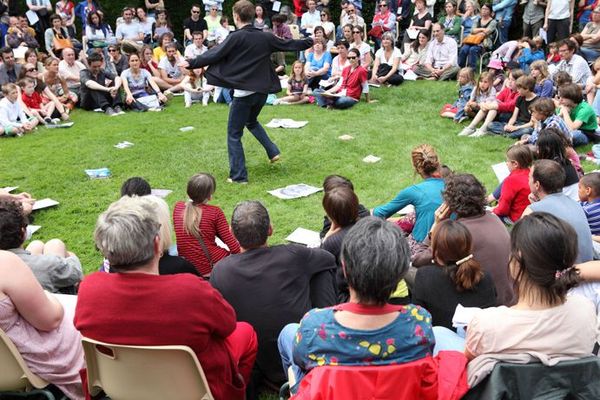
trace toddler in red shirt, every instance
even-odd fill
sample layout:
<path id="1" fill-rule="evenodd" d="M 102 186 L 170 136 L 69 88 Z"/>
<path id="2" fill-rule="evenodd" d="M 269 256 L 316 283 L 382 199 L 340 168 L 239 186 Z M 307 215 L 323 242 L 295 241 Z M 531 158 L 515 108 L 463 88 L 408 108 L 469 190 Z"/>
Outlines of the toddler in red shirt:
<path id="1" fill-rule="evenodd" d="M 503 182 L 497 206 L 493 210 L 494 214 L 498 215 L 502 219 L 508 218 L 513 223 L 517 221 L 521 216 L 526 207 L 530 204 L 529 197 L 530 192 L 529 181 L 529 175 L 530 167 L 533 161 L 533 155 L 529 146 L 516 144 L 509 147 L 506 153 L 507 164 L 510 174 Z"/>
<path id="2" fill-rule="evenodd" d="M 55 103 L 50 101 L 45 102 L 41 94 L 35 90 L 35 81 L 29 78 L 24 78 L 18 82 L 22 92 L 21 95 L 22 100 L 26 107 L 26 113 L 30 114 L 30 116 L 35 117 L 41 124 L 52 124 L 51 117 L 55 110 Z"/>

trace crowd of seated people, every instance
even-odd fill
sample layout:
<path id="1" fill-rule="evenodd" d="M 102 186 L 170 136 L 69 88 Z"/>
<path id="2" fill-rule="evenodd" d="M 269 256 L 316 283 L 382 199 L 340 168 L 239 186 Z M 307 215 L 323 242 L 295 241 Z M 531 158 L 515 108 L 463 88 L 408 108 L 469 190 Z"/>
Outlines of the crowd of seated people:
<path id="1" fill-rule="evenodd" d="M 61 240 L 25 242 L 33 198 L 27 193 L 13 195 L 0 191 L 0 327 L 16 345 L 30 368 L 72 400 L 85 398 L 79 371 L 85 368 L 80 336 L 112 343 L 139 345 L 188 345 L 198 357 L 215 400 L 255 399 L 262 386 L 275 387 L 287 380 L 290 366 L 296 383 L 291 390 L 306 390 L 307 377 L 321 367 L 395 366 L 428 360 L 443 349 L 463 356 L 464 364 L 437 373 L 467 373 L 469 388 L 478 384 L 500 362 L 555 364 L 592 355 L 598 334 L 597 315 L 600 304 L 593 280 L 600 280 L 593 259 L 600 258 L 600 172 L 584 174 L 573 147 L 597 141 L 600 72 L 588 67 L 599 8 L 578 23 L 583 29 L 581 46 L 563 22 L 573 14 L 550 1 L 547 11 L 534 0 L 525 2 L 524 28 L 531 35 L 501 49 L 475 81 L 475 70 L 482 52 L 507 43 L 514 6 L 447 1 L 443 15 L 434 19 L 426 1 L 416 0 L 414 16 L 380 0 L 372 28 L 360 15 L 361 1 L 344 1 L 339 34 L 323 4 L 310 0 L 294 12 L 302 29 L 317 37 L 313 49 L 293 64 L 285 103 L 304 104 L 313 95 L 320 106 L 349 108 L 368 95 L 368 84 L 401 84 L 408 70 L 426 80 L 458 79 L 459 100 L 444 107 L 441 114 L 458 122 L 474 118 L 460 135 L 503 134 L 512 140 L 506 146 L 507 179 L 488 191 L 474 174 L 451 172 L 430 144 L 418 145 L 410 153 L 416 181 L 389 200 L 384 195 L 366 207 L 349 179 L 336 175 L 325 177 L 322 205 L 325 216 L 320 248 L 268 244 L 275 224 L 263 203 L 241 199 L 230 218 L 211 200 L 217 188 L 212 174 L 194 174 L 187 183 L 187 199 L 174 204 L 172 215 L 166 202 L 151 195 L 149 184 L 138 177 L 127 181 L 118 200 L 98 217 L 93 240 L 105 259 L 100 271 L 84 277 L 80 261 Z M 194 5 L 184 24 L 184 43 L 176 43 L 161 1 L 147 1 L 147 11 L 125 8 L 120 25 L 113 30 L 96 2 L 85 0 L 75 6 L 64 0 L 44 30 L 48 55 L 29 50 L 16 60 L 15 55 L 37 32 L 17 17 L 8 27 L 17 45 L 1 49 L 0 81 L 4 97 L 0 102 L 0 122 L 4 135 L 20 135 L 57 118 L 68 119 L 72 105 L 116 115 L 129 108 L 140 111 L 162 108 L 173 92 L 184 92 L 186 107 L 212 89 L 203 80 L 201 71 L 185 71 L 177 65 L 182 55 L 195 56 L 218 44 L 216 20 L 223 2 L 207 4 L 208 20 L 201 18 L 202 7 Z M 451 323 L 457 305 L 481 308 L 467 325 L 466 336 Z M 261 5 L 255 22 L 259 29 L 286 25 L 294 16 L 272 15 Z M 557 53 L 544 57 L 537 36 L 542 26 L 556 42 Z M 79 48 L 71 34 L 74 17 L 82 19 L 86 35 Z M 61 301 L 57 293 L 77 293 L 76 308 Z M 392 215 L 411 204 L 415 210 L 398 219 Z M 365 31 L 380 47 L 374 56 Z M 475 36 L 467 44 L 460 32 Z M 326 48 L 336 34 L 341 35 L 330 49 Z M 274 32 L 286 37 L 289 28 Z M 390 17 L 400 23 L 391 29 Z M 60 48 L 69 38 L 72 46 Z"/>

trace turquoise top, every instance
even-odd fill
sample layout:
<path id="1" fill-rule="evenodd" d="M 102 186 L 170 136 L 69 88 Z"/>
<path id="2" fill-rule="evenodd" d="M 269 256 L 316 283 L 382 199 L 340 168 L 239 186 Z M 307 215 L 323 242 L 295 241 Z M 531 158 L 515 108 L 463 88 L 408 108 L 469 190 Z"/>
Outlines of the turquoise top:
<path id="1" fill-rule="evenodd" d="M 435 211 L 443 202 L 442 195 L 445 185 L 443 178 L 427 178 L 420 183 L 409 187 L 399 192 L 393 200 L 386 204 L 375 208 L 372 214 L 378 217 L 387 218 L 406 206 L 411 204 L 415 207 L 416 217 L 416 221 L 412 233 L 414 239 L 418 242 L 422 242 L 426 237 L 430 229 L 434 222 L 434 215 Z"/>

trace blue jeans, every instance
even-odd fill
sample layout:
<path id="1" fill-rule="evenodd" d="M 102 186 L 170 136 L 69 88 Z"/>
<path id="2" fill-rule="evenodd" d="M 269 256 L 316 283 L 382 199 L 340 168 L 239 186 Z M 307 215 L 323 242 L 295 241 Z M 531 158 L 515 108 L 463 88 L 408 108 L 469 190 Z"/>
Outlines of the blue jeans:
<path id="1" fill-rule="evenodd" d="M 455 351 L 464 352 L 465 348 L 465 338 L 460 336 L 455 332 L 447 328 L 439 326 L 434 326 L 433 331 L 435 339 L 435 344 L 433 354 L 436 355 L 441 351 Z"/>
<path id="2" fill-rule="evenodd" d="M 507 42 L 510 29 L 512 23 L 512 19 L 504 19 L 502 24 L 503 25 L 498 28 L 499 32 L 499 40 L 500 44 L 503 44 Z"/>
<path id="3" fill-rule="evenodd" d="M 314 89 L 313 94 L 318 105 L 318 106 L 323 107 L 330 106 L 337 109 L 345 109 L 350 108 L 359 102 L 353 98 L 348 96 L 338 97 L 324 97 L 321 93 L 325 91 L 321 89 Z"/>
<path id="4" fill-rule="evenodd" d="M 245 156 L 242 143 L 242 139 L 244 127 L 248 129 L 266 150 L 268 158 L 271 159 L 280 153 L 278 147 L 273 143 L 264 129 L 257 119 L 266 101 L 267 94 L 255 93 L 244 97 L 234 97 L 230 107 L 228 126 L 227 138 L 230 172 L 229 176 L 233 181 L 242 182 L 246 182 L 248 178 L 245 162 Z"/>
<path id="5" fill-rule="evenodd" d="M 571 132 L 572 137 L 573 147 L 581 146 L 585 145 L 589 143 L 589 139 L 585 133 L 580 130 L 575 130 Z"/>
<path id="6" fill-rule="evenodd" d="M 305 374 L 300 367 L 293 363 L 293 349 L 295 337 L 299 327 L 299 323 L 290 323 L 283 328 L 278 338 L 278 347 L 281 358 L 285 376 L 288 376 L 288 370 L 291 366 L 296 382 L 296 387 Z"/>
<path id="7" fill-rule="evenodd" d="M 533 132 L 533 128 L 521 128 L 509 133 L 503 130 L 507 123 L 496 121 L 494 121 L 488 125 L 487 130 L 492 133 L 501 135 L 505 135 L 513 139 L 520 139 L 523 135 L 527 134 L 531 134 Z"/>
<path id="8" fill-rule="evenodd" d="M 482 52 L 482 46 L 478 45 L 470 45 L 464 44 L 460 49 L 458 57 L 458 63 L 460 67 L 464 67 L 468 66 L 475 70 L 480 56 Z"/>
<path id="9" fill-rule="evenodd" d="M 585 58 L 585 60 L 589 62 L 594 62 L 599 56 L 600 58 L 600 51 L 584 47 L 580 47 L 580 51 L 581 55 Z"/>

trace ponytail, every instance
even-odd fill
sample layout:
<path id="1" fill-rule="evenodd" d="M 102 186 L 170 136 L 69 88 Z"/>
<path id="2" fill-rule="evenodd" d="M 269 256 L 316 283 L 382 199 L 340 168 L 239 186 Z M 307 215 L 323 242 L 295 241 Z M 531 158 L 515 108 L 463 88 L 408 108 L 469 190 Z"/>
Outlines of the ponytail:
<path id="1" fill-rule="evenodd" d="M 186 202 L 183 220 L 185 232 L 190 235 L 198 239 L 200 238 L 200 224 L 202 216 L 202 209 L 194 204 L 190 199 Z"/>
<path id="2" fill-rule="evenodd" d="M 481 267 L 480 263 L 474 259 L 472 254 L 456 262 L 456 269 L 455 269 L 452 277 L 458 291 L 461 292 L 474 289 L 482 279 L 484 274 Z"/>

